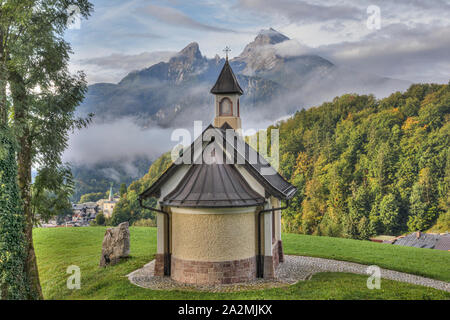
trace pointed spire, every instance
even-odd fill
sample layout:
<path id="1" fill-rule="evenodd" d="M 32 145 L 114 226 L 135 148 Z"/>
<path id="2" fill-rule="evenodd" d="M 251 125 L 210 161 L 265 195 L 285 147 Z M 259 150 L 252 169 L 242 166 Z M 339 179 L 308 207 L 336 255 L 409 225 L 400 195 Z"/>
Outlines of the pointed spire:
<path id="1" fill-rule="evenodd" d="M 113 199 L 113 185 L 111 184 L 109 195 L 109 201 L 112 201 Z"/>
<path id="2" fill-rule="evenodd" d="M 237 94 L 242 95 L 243 91 L 240 86 L 237 80 L 227 59 L 226 60 L 224 66 L 215 84 L 210 92 L 214 94 Z"/>

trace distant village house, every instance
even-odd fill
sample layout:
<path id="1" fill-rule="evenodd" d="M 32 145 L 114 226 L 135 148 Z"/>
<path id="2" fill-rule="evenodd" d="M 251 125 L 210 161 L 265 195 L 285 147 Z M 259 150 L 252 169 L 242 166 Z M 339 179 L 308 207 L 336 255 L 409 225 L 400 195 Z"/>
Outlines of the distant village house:
<path id="1" fill-rule="evenodd" d="M 116 205 L 120 199 L 119 197 L 114 197 L 113 193 L 112 186 L 111 186 L 108 199 L 102 199 L 97 201 L 97 204 L 103 213 L 106 218 L 110 218 Z"/>
<path id="2" fill-rule="evenodd" d="M 90 222 L 94 220 L 99 213 L 103 213 L 106 218 L 110 218 L 116 205 L 120 199 L 119 197 L 114 197 L 113 191 L 111 186 L 108 199 L 101 199 L 96 202 L 89 202 L 78 204 L 73 204 L 72 209 L 73 213 L 71 221 L 66 222 L 66 225 L 81 226 L 88 226 Z"/>

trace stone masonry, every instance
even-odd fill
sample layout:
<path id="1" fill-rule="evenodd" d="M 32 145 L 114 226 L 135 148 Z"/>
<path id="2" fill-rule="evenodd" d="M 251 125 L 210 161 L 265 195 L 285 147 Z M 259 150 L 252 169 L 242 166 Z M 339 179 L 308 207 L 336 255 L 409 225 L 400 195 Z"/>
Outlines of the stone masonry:
<path id="1" fill-rule="evenodd" d="M 165 254 L 156 254 L 155 257 L 155 268 L 154 275 L 157 276 L 164 276 L 164 266 L 165 260 L 164 258 Z"/>
<path id="2" fill-rule="evenodd" d="M 241 260 L 217 262 L 191 261 L 178 259 L 172 256 L 171 273 L 172 279 L 179 282 L 191 284 L 228 284 L 244 282 L 255 279 L 256 277 L 256 257 Z"/>

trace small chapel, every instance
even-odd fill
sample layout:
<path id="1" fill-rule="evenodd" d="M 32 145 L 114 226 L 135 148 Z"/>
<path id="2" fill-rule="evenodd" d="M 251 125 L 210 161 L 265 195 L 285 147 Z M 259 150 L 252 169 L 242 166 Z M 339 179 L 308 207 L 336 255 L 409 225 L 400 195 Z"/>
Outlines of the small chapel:
<path id="1" fill-rule="evenodd" d="M 231 67 L 227 57 L 216 82 L 210 91 L 214 98 L 215 119 L 192 144 L 181 152 L 178 159 L 159 177 L 155 183 L 139 195 L 140 206 L 157 212 L 157 249 L 154 274 L 158 276 L 168 276 L 178 282 L 192 284 L 226 284 L 247 282 L 259 278 L 270 279 L 274 277 L 277 266 L 283 262 L 283 248 L 281 236 L 281 211 L 286 208 L 297 189 L 283 178 L 266 160 L 245 141 L 241 134 L 240 97 L 244 94 Z M 157 208 L 146 207 L 144 202 L 150 198 L 157 198 Z M 282 199 L 286 204 L 282 208 Z"/>

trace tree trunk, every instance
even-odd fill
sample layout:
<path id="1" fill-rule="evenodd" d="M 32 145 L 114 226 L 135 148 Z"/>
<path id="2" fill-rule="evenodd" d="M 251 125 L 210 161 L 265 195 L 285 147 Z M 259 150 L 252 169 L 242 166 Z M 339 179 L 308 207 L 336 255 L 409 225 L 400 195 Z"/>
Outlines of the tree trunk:
<path id="1" fill-rule="evenodd" d="M 31 192 L 31 186 L 32 180 L 31 176 L 32 160 L 32 139 L 30 133 L 28 121 L 28 110 L 26 98 L 26 89 L 22 77 L 13 71 L 10 71 L 10 85 L 14 108 L 14 119 L 15 125 L 20 133 L 18 139 L 20 146 L 18 154 L 18 184 L 20 189 L 26 223 L 24 232 L 27 240 L 27 257 L 25 266 L 25 270 L 29 283 L 29 299 L 43 299 L 33 241 L 32 232 L 34 219 L 31 204 L 32 195 Z"/>
<path id="2" fill-rule="evenodd" d="M 34 247 L 32 233 L 34 219 L 31 206 L 31 164 L 32 166 L 31 157 L 31 142 L 26 133 L 19 139 L 21 147 L 18 156 L 18 184 L 21 191 L 21 194 L 23 205 L 24 214 L 26 218 L 25 234 L 27 241 L 27 259 L 25 268 L 30 286 L 30 299 L 43 299 Z"/>

